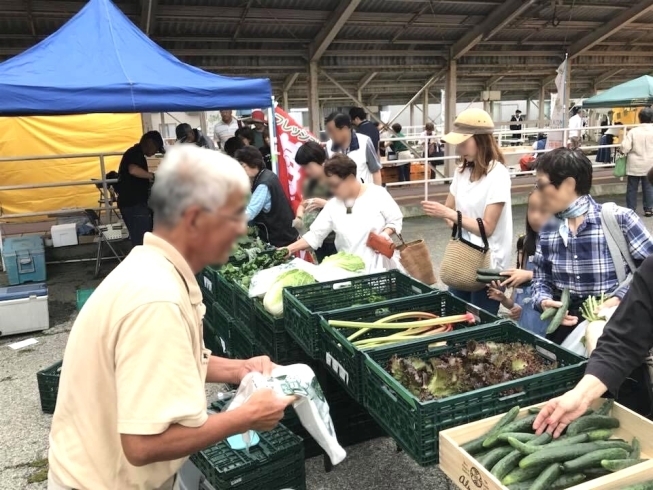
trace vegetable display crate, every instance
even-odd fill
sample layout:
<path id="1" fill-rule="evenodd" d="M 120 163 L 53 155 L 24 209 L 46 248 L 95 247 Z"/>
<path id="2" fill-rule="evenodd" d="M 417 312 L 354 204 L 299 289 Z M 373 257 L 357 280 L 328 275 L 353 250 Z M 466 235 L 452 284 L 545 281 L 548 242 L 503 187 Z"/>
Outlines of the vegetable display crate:
<path id="1" fill-rule="evenodd" d="M 215 335 L 219 344 L 222 348 L 223 353 L 226 355 L 231 355 L 231 332 L 233 321 L 233 319 L 229 313 L 218 304 L 214 303 L 212 306 L 213 318 L 212 330 L 214 335 Z"/>
<path id="2" fill-rule="evenodd" d="M 507 487 L 503 485 L 460 446 L 488 432 L 499 420 L 502 416 L 496 416 L 443 431 L 439 433 L 440 459 L 440 468 L 453 482 L 456 487 L 465 490 L 472 488 L 487 490 L 507 490 Z M 621 438 L 630 442 L 635 436 L 641 443 L 641 457 L 645 459 L 653 458 L 653 422 L 616 403 L 612 410 L 612 416 L 620 420 L 620 428 L 615 430 L 613 438 Z M 573 487 L 568 487 L 568 490 L 620 490 L 630 485 L 646 482 L 653 479 L 653 459 L 647 462 L 595 479 L 586 481 Z M 520 418 L 527 415 L 528 407 L 520 411 Z M 602 405 L 599 399 L 592 408 L 597 409 Z"/>
<path id="3" fill-rule="evenodd" d="M 244 450 L 232 450 L 225 440 L 193 455 L 189 458 L 195 464 L 215 490 L 279 490 L 291 488 L 295 490 L 305 490 L 304 450 L 301 439 L 281 424 L 271 431 L 259 432 L 260 442 L 256 445 Z M 226 402 L 217 402 L 211 406 L 219 410 Z"/>
<path id="4" fill-rule="evenodd" d="M 216 335 L 212 327 L 208 323 L 205 318 L 203 322 L 203 334 L 204 344 L 207 349 L 211 350 L 212 355 L 220 356 L 224 357 L 229 355 L 226 352 L 226 343 L 223 344 L 222 339 Z"/>
<path id="5" fill-rule="evenodd" d="M 81 289 L 76 291 L 76 305 L 77 311 L 80 311 L 89 298 L 91 296 L 95 289 Z"/>
<path id="6" fill-rule="evenodd" d="M 225 308 L 230 310 L 232 308 L 233 298 L 233 291 L 234 285 L 226 280 L 219 272 L 219 266 L 208 266 L 201 270 L 199 283 L 202 289 L 207 292 L 211 299 Z"/>
<path id="7" fill-rule="evenodd" d="M 421 465 L 430 465 L 438 462 L 438 431 L 478 420 L 504 412 L 516 405 L 524 406 L 548 400 L 573 388 L 583 375 L 586 363 L 585 359 L 521 328 L 511 321 L 502 321 L 488 326 L 474 327 L 448 333 L 439 337 L 437 346 L 430 340 L 370 350 L 365 360 L 364 385 L 364 404 L 371 414 L 408 455 Z M 392 356 L 430 358 L 458 351 L 470 341 L 484 342 L 522 343 L 534 346 L 541 356 L 559 363 L 556 369 L 492 386 L 436 400 L 422 402 L 386 371 L 385 367 Z"/>
<path id="8" fill-rule="evenodd" d="M 419 295 L 434 294 L 436 290 L 397 271 L 393 271 L 357 277 L 342 281 L 333 281 L 283 289 L 285 326 L 289 333 L 313 360 L 321 357 L 321 340 L 320 313 L 347 310 L 356 306 L 367 305 Z"/>
<path id="9" fill-rule="evenodd" d="M 276 318 L 266 311 L 261 301 L 256 299 L 254 301 L 254 333 L 264 354 L 268 355 L 274 362 L 279 364 L 306 363 L 309 359 L 302 349 L 288 333 L 285 328 L 285 322 L 284 318 Z"/>
<path id="10" fill-rule="evenodd" d="M 230 325 L 229 346 L 228 348 L 232 358 L 237 359 L 248 359 L 252 357 L 258 356 L 263 354 L 263 351 L 255 338 L 254 334 L 241 322 L 234 319 Z"/>
<path id="11" fill-rule="evenodd" d="M 37 373 L 37 381 L 39 392 L 41 407 L 43 412 L 49 414 L 53 414 L 55 409 L 57 398 L 62 364 L 62 360 L 38 372 Z"/>
<path id="12" fill-rule="evenodd" d="M 254 299 L 249 297 L 248 292 L 240 285 L 232 284 L 233 292 L 233 315 L 234 319 L 249 327 L 251 331 L 254 323 Z"/>
<path id="13" fill-rule="evenodd" d="M 359 330 L 352 328 L 333 328 L 328 325 L 328 320 L 340 320 L 364 322 L 373 322 L 393 314 L 413 311 L 431 313 L 441 317 L 471 313 L 476 320 L 476 326 L 498 322 L 498 318 L 459 299 L 447 292 L 438 291 L 431 295 L 419 296 L 342 311 L 324 313 L 322 318 L 321 333 L 321 354 L 322 360 L 334 374 L 338 380 L 353 398 L 359 402 L 363 401 L 364 352 L 353 345 L 347 338 Z M 390 335 L 398 331 L 389 329 L 384 330 L 375 329 L 360 336 L 357 340 Z M 469 328 L 469 323 L 458 323 L 453 325 L 454 329 Z M 437 342 L 438 336 L 432 336 L 430 342 Z"/>

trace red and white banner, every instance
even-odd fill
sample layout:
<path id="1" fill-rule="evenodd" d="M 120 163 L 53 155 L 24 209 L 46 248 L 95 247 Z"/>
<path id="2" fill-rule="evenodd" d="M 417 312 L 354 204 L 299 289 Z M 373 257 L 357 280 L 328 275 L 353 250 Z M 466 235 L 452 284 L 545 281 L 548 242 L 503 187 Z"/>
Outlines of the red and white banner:
<path id="1" fill-rule="evenodd" d="M 277 140 L 278 156 L 278 176 L 286 194 L 290 201 L 293 211 L 296 212 L 303 199 L 302 194 L 302 190 L 303 172 L 300 166 L 295 163 L 295 156 L 298 148 L 303 144 L 309 141 L 319 141 L 311 133 L 300 125 L 289 115 L 284 110 L 277 106 L 275 110 L 275 120 Z"/>

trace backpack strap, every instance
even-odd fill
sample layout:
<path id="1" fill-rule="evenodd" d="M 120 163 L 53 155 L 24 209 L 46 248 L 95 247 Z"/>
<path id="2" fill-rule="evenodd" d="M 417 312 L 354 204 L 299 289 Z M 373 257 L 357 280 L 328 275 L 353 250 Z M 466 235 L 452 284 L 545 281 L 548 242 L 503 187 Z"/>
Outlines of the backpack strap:
<path id="1" fill-rule="evenodd" d="M 601 216 L 602 227 L 615 268 L 618 280 L 621 285 L 631 280 L 632 274 L 637 268 L 631 255 L 622 230 L 617 220 L 616 215 L 618 207 L 615 203 L 610 202 L 602 205 Z M 630 269 L 630 273 L 627 273 L 624 261 Z"/>

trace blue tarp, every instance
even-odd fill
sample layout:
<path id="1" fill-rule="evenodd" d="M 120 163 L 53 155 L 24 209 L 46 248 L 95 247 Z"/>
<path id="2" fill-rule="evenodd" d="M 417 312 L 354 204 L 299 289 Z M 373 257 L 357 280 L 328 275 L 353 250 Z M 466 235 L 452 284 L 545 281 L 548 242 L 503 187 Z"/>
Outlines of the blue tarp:
<path id="1" fill-rule="evenodd" d="M 0 64 L 0 115 L 53 115 L 116 112 L 130 113 L 215 110 L 220 108 L 241 109 L 269 107 L 271 103 L 271 86 L 268 79 L 233 78 L 212 74 L 183 63 L 152 41 L 137 27 L 109 0 L 90 0 L 83 9 L 55 33 L 23 53 Z"/>

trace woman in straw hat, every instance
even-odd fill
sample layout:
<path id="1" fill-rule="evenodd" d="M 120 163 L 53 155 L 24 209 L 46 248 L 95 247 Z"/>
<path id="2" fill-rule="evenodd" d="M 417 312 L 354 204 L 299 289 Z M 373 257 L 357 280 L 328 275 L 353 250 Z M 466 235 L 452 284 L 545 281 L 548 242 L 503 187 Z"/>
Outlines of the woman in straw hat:
<path id="1" fill-rule="evenodd" d="M 462 215 L 462 235 L 464 239 L 482 247 L 483 245 L 477 219 L 481 218 L 488 238 L 493 268 L 504 270 L 510 267 L 512 243 L 511 179 L 508 171 L 504 164 L 504 158 L 493 135 L 494 124 L 489 114 L 481 109 L 467 109 L 455 119 L 453 131 L 441 138 L 445 143 L 456 145 L 457 152 L 461 157 L 462 163 L 455 173 L 445 204 L 429 201 L 421 202 L 426 215 L 446 220 L 450 226 L 457 221 L 459 211 Z M 461 291 L 450 287 L 450 292 L 463 300 L 474 304 L 494 314 L 498 312 L 499 304 L 489 299 L 485 290 L 474 292 Z"/>

